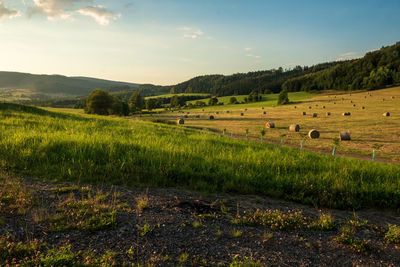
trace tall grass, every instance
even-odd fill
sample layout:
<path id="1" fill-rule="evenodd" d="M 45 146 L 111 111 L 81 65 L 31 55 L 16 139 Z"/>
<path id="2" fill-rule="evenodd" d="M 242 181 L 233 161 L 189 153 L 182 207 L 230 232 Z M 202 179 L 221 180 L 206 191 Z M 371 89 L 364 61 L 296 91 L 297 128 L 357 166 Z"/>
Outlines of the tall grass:
<path id="1" fill-rule="evenodd" d="M 333 160 L 331 156 L 244 140 L 232 139 L 179 127 L 125 119 L 57 113 L 19 105 L 0 103 L 0 168 L 19 174 L 59 181 L 70 181 L 86 183 L 161 186 L 175 186 L 214 192 L 254 193 L 292 200 L 308 204 L 339 208 L 383 207 L 398 209 L 400 205 L 400 166 L 393 164 L 375 163 L 339 157 Z"/>

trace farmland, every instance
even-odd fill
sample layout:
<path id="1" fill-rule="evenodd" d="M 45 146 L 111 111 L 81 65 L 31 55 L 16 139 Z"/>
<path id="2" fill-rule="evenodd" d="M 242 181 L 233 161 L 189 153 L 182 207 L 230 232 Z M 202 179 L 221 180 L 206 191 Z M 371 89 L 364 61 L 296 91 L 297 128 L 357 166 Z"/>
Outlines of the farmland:
<path id="1" fill-rule="evenodd" d="M 377 158 L 383 158 L 394 161 L 400 161 L 400 116 L 398 109 L 400 102 L 400 87 L 380 90 L 350 93 L 331 92 L 315 95 L 304 93 L 290 93 L 289 98 L 293 103 L 282 106 L 276 106 L 277 95 L 264 95 L 265 101 L 239 105 L 210 106 L 205 108 L 188 109 L 183 112 L 189 112 L 188 117 L 185 121 L 185 126 L 217 130 L 221 132 L 226 129 L 227 134 L 231 134 L 244 136 L 249 128 L 249 135 L 259 138 L 260 132 L 268 121 L 275 122 L 275 129 L 267 129 L 264 139 L 278 144 L 283 136 L 283 143 L 291 146 L 300 147 L 300 143 L 304 140 L 304 147 L 330 152 L 334 147 L 333 139 L 339 137 L 339 131 L 350 131 L 352 141 L 341 141 L 337 150 L 339 154 L 343 153 L 356 154 L 371 158 L 374 149 Z M 166 120 L 175 121 L 177 117 L 184 115 L 173 113 L 162 113 L 159 117 Z M 312 140 L 305 136 L 312 129 L 317 129 L 322 134 L 319 139 Z M 300 124 L 300 132 L 288 132 L 290 124 Z M 342 116 L 343 112 L 350 112 L 351 116 Z M 382 115 L 386 112 L 390 112 L 389 118 Z M 210 115 L 214 116 L 216 120 L 209 120 Z M 231 97 L 223 97 L 221 101 L 225 101 Z M 317 117 L 313 117 L 313 113 L 317 113 Z M 328 117 L 327 112 L 332 113 Z M 306 115 L 301 114 L 306 111 Z M 201 118 L 196 118 L 197 114 Z"/>

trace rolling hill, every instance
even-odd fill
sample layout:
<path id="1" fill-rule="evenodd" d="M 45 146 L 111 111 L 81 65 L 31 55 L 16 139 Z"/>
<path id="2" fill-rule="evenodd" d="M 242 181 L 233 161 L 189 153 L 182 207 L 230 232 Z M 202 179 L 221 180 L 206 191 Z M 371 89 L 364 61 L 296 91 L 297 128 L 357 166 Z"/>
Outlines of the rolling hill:
<path id="1" fill-rule="evenodd" d="M 0 71 L 0 98 L 14 100 L 18 98 L 22 100 L 56 98 L 67 97 L 86 96 L 93 90 L 99 88 L 108 88 L 119 87 L 136 88 L 140 85 L 133 83 L 112 81 L 108 80 L 85 77 L 70 77 L 59 75 L 39 75 L 24 73 Z"/>

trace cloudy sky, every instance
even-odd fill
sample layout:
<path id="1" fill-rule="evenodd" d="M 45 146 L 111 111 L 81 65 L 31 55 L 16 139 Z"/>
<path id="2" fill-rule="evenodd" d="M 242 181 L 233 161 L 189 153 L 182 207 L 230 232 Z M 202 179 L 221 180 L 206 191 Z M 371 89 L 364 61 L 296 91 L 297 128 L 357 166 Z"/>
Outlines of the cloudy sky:
<path id="1" fill-rule="evenodd" d="M 366 0 L 328 1 L 268 0 L 76 0 L 0 0 L 0 70 L 73 76 L 86 76 L 142 83 L 170 84 L 177 83 L 198 75 L 219 73 L 228 74 L 283 67 L 288 68 L 298 65 L 310 65 L 322 62 L 361 57 L 367 52 L 400 41 L 400 29 L 399 24 L 400 0 Z"/>

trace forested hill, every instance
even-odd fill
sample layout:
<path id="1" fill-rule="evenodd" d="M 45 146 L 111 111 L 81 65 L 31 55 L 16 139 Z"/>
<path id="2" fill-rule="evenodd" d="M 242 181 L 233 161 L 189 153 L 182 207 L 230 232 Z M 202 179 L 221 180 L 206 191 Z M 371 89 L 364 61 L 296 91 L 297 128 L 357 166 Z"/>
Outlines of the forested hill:
<path id="1" fill-rule="evenodd" d="M 353 60 L 337 62 L 324 63 L 309 67 L 304 67 L 298 66 L 291 70 L 284 71 L 280 68 L 276 70 L 271 70 L 236 74 L 227 76 L 221 75 L 209 75 L 197 77 L 176 85 L 171 88 L 171 93 L 207 93 L 222 96 L 239 94 L 248 94 L 253 91 L 261 93 L 278 92 L 284 88 L 290 91 L 303 91 L 333 89 L 342 90 L 376 89 L 391 85 L 400 85 L 400 41 L 394 45 L 382 48 L 376 51 L 367 53 L 363 58 Z"/>
<path id="2" fill-rule="evenodd" d="M 289 79 L 311 73 L 314 73 L 328 68 L 343 64 L 343 62 L 331 62 L 316 65 L 311 67 L 306 67 L 296 66 L 294 69 L 285 71 L 282 68 L 270 70 L 245 73 L 240 73 L 227 76 L 221 75 L 211 75 L 199 76 L 178 84 L 171 88 L 171 93 L 205 93 L 222 96 L 248 94 L 253 91 L 261 93 L 279 92 L 282 88 L 282 84 Z"/>
<path id="3" fill-rule="evenodd" d="M 35 92 L 45 94 L 75 95 L 79 96 L 84 95 L 88 95 L 93 89 L 116 86 L 124 86 L 137 87 L 137 84 L 122 82 L 118 82 L 100 79 L 81 77 L 70 77 L 59 75 L 38 75 L 26 73 L 10 72 L 0 71 L 0 89 L 26 89 Z"/>
<path id="4" fill-rule="evenodd" d="M 384 47 L 377 51 L 369 52 L 362 58 L 356 60 L 345 62 L 315 73 L 311 73 L 287 80 L 281 87 L 290 91 L 301 91 L 316 90 L 335 89 L 340 90 L 377 89 L 382 88 L 387 86 L 400 85 L 400 42 L 397 42 L 395 45 Z"/>

